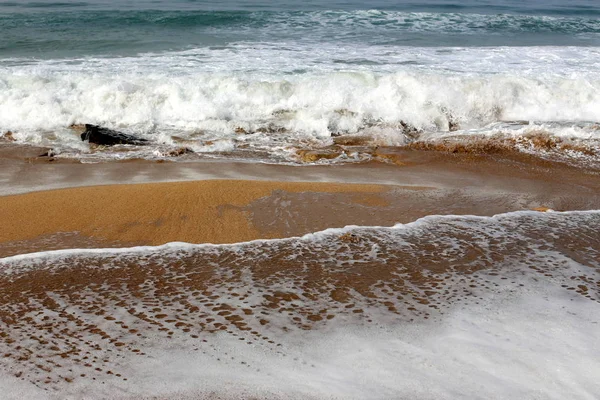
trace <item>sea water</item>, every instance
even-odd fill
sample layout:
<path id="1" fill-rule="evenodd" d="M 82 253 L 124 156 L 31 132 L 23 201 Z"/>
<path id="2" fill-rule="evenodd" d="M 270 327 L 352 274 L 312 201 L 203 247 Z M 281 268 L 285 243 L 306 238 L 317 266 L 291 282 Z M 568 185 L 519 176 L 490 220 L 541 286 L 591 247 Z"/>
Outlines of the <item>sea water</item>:
<path id="1" fill-rule="evenodd" d="M 331 2 L 191 1 L 70 1 L 0 2 L 0 133 L 10 131 L 18 142 L 54 147 L 54 153 L 81 156 L 92 151 L 68 126 L 74 124 L 92 123 L 145 137 L 155 145 L 134 155 L 138 157 L 159 157 L 172 147 L 185 146 L 199 154 L 238 154 L 273 161 L 294 161 L 297 149 L 330 146 L 334 136 L 355 134 L 373 137 L 375 145 L 403 145 L 417 138 L 437 138 L 452 131 L 452 135 L 501 135 L 515 137 L 537 133 L 581 142 L 595 153 L 600 135 L 600 80 L 597 73 L 600 65 L 600 9 L 594 1 L 490 1 L 361 2 L 352 0 Z"/>

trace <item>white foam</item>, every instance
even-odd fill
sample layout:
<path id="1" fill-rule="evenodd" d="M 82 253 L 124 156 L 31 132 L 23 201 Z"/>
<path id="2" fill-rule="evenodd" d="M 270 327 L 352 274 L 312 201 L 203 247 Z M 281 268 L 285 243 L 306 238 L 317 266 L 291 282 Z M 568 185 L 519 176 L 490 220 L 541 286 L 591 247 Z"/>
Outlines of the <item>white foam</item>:
<path id="1" fill-rule="evenodd" d="M 28 399 L 45 399 L 50 398 L 50 395 L 45 391 L 32 385 L 28 382 L 25 382 L 19 378 L 5 373 L 0 373 L 0 393 L 2 393 L 2 398 L 7 400 Z"/>
<path id="2" fill-rule="evenodd" d="M 107 256 L 96 268 L 111 268 L 123 265 L 168 262 L 204 253 L 208 263 L 218 261 L 219 251 L 231 251 L 217 275 L 237 266 L 245 271 L 231 286 L 222 281 L 210 287 L 210 295 L 234 307 L 242 307 L 242 293 L 247 305 L 258 305 L 271 322 L 259 330 L 282 345 L 268 344 L 240 331 L 205 336 L 207 341 L 195 340 L 180 332 L 169 339 L 151 329 L 144 331 L 144 338 L 134 339 L 147 355 L 141 358 L 123 351 L 117 359 L 106 353 L 127 381 L 119 379 L 78 379 L 71 383 L 57 382 L 54 393 L 61 398 L 119 398 L 151 396 L 175 398 L 339 398 L 374 398 L 453 399 L 457 397 L 495 399 L 593 399 L 600 390 L 600 339 L 597 334 L 600 323 L 600 306 L 592 285 L 588 298 L 562 287 L 566 283 L 575 284 L 570 277 L 581 277 L 583 283 L 597 282 L 598 241 L 594 236 L 600 210 L 544 213 L 528 211 L 501 214 L 491 217 L 469 216 L 429 216 L 408 224 L 398 224 L 391 228 L 351 226 L 290 239 L 265 240 L 233 245 L 193 245 L 178 242 L 164 246 L 120 249 L 65 250 L 1 259 L 4 274 L 34 264 L 47 268 L 58 268 L 62 264 L 73 266 L 74 255 L 85 269 L 86 257 Z M 433 248 L 441 264 L 450 266 L 438 275 L 437 294 L 468 287 L 469 297 L 437 304 L 445 313 L 432 313 L 430 321 L 399 319 L 355 292 L 351 301 L 373 320 L 368 324 L 347 316 L 338 308 L 336 318 L 306 331 L 289 324 L 290 314 L 264 307 L 264 295 L 278 289 L 297 293 L 299 300 L 291 304 L 311 310 L 336 309 L 327 294 L 330 289 L 324 281 L 324 296 L 300 297 L 305 288 L 297 287 L 298 275 L 290 282 L 285 275 L 267 278 L 268 283 L 252 275 L 252 263 L 262 264 L 270 254 L 288 254 L 295 249 L 336 273 L 344 273 L 336 259 L 358 264 L 377 256 L 380 264 L 392 268 L 396 257 L 428 260 Z M 136 309 L 140 299 L 125 290 L 120 295 L 128 306 L 106 304 L 125 325 L 136 326 L 128 307 Z M 77 306 L 70 307 L 70 296 L 47 295 L 74 316 L 87 318 Z M 467 266 L 475 253 L 483 271 L 463 274 L 452 272 L 452 264 Z M 587 236 L 590 248 L 561 248 L 563 241 L 576 231 L 583 244 Z M 360 238 L 353 249 L 338 236 L 352 232 Z M 9 396 L 18 396 L 14 380 L 1 380 Z M 95 324 L 108 331 L 119 328 L 109 321 L 92 317 Z M 82 368 L 75 360 L 61 360 L 63 370 Z M 44 310 L 34 316 L 40 319 L 57 311 Z M 398 293 L 381 294 L 381 299 L 395 299 Z M 180 305 L 164 306 L 161 312 L 169 313 Z M 247 323 L 259 325 L 255 315 Z M 436 274 L 424 267 L 423 274 Z M 96 355 L 102 359 L 102 349 Z"/>
<path id="3" fill-rule="evenodd" d="M 321 47 L 261 43 L 254 46 L 240 45 L 218 50 L 205 48 L 173 53 L 141 55 L 137 57 L 36 61 L 14 60 L 0 64 L 0 131 L 11 130 L 18 141 L 84 150 L 77 136 L 65 127 L 73 123 L 89 122 L 140 134 L 159 143 L 173 144 L 173 135 L 197 142 L 197 150 L 203 152 L 230 151 L 242 145 L 285 156 L 287 148 L 315 139 L 325 145 L 332 133 L 352 133 L 369 131 L 387 144 L 402 144 L 404 139 L 398 128 L 400 120 L 435 134 L 448 130 L 449 114 L 464 129 L 494 131 L 487 125 L 502 120 L 561 121 L 600 121 L 600 82 L 596 73 L 600 65 L 600 53 L 594 48 L 544 47 L 522 48 L 404 48 L 379 46 L 353 49 L 325 44 Z M 599 139 L 600 130 L 561 129 L 557 134 L 584 139 Z M 235 135 L 236 128 L 252 131 L 268 127 L 289 131 L 275 134 Z M 364 65 L 351 61 L 359 56 L 372 62 Z"/>
<path id="4" fill-rule="evenodd" d="M 191 351 L 186 339 L 157 342 L 144 350 L 150 357 L 123 359 L 120 368 L 129 378 L 127 382 L 111 381 L 109 385 L 84 381 L 61 386 L 60 398 L 123 398 L 149 396 L 187 399 L 216 397 L 223 398 L 320 398 L 371 399 L 392 398 L 435 399 L 475 398 L 496 399 L 595 399 L 600 387 L 597 377 L 600 372 L 600 341 L 596 333 L 600 322 L 600 304 L 574 296 L 546 281 L 527 280 L 527 288 L 517 292 L 498 289 L 488 293 L 476 304 L 460 307 L 436 322 L 366 327 L 337 325 L 329 331 L 293 331 L 278 339 L 284 342 L 280 352 L 268 351 L 259 345 L 251 346 L 225 334 L 216 336 L 207 352 Z M 4 392 L 7 399 L 19 398 L 24 394 L 13 391 Z M 11 380 L 3 378 L 1 386 L 10 390 L 14 387 Z M 59 397 L 32 392 L 39 399 Z"/>

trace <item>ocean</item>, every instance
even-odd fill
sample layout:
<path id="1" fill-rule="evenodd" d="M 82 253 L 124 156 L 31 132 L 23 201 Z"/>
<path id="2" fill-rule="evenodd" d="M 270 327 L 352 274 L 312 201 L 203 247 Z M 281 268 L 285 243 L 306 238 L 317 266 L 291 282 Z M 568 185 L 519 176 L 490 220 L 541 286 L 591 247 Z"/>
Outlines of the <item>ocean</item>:
<path id="1" fill-rule="evenodd" d="M 236 399 L 598 399 L 600 395 L 600 3 L 596 0 L 267 1 L 263 0 L 0 1 L 0 399 Z M 84 142 L 79 134 L 89 123 L 147 140 L 143 144 L 107 146 Z M 211 240 L 185 244 L 180 237 L 207 232 Z M 213 183 L 198 187 L 155 182 L 188 180 Z M 368 183 L 378 187 L 341 189 L 336 184 Z M 227 241 L 228 236 L 257 239 Z"/>
<path id="2" fill-rule="evenodd" d="M 269 2 L 204 2 L 188 1 L 0 2 L 0 132 L 11 131 L 16 141 L 52 147 L 56 156 L 89 160 L 124 158 L 169 159 L 172 148 L 186 146 L 199 158 L 230 158 L 268 162 L 299 163 L 298 150 L 331 147 L 335 136 L 356 135 L 368 137 L 373 145 L 395 146 L 444 138 L 519 139 L 518 150 L 535 151 L 529 136 L 545 135 L 586 151 L 568 154 L 572 158 L 588 158 L 599 149 L 599 114 L 600 12 L 594 1 L 456 2 L 448 1 L 402 2 L 286 2 L 276 5 Z M 89 123 L 148 138 L 155 146 L 118 152 L 91 150 L 68 126 Z M 344 150 L 325 163 L 361 161 L 370 158 L 369 152 Z"/>

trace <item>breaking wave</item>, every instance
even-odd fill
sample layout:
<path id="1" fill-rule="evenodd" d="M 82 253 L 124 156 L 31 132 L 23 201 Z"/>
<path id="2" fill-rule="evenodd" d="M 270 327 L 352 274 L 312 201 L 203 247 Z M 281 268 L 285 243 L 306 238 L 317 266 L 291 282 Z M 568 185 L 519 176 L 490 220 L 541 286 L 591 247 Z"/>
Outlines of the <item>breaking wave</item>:
<path id="1" fill-rule="evenodd" d="M 60 129 L 74 123 L 86 122 L 124 128 L 137 133 L 151 135 L 170 130 L 189 132 L 209 131 L 231 134 L 238 128 L 252 131 L 269 126 L 320 137 L 341 133 L 355 133 L 375 125 L 395 127 L 402 121 L 418 129 L 428 131 L 448 131 L 450 123 L 456 123 L 463 129 L 475 129 L 503 120 L 548 121 L 600 121 L 600 80 L 590 77 L 573 78 L 512 76 L 503 74 L 488 76 L 469 76 L 408 71 L 384 74 L 365 72 L 335 72 L 284 77 L 256 77 L 239 74 L 200 73 L 191 75 L 172 75 L 147 71 L 113 73 L 76 71 L 67 74 L 47 71 L 36 74 L 14 73 L 0 70 L 0 130 L 33 131 Z"/>
<path id="2" fill-rule="evenodd" d="M 6 66 L 0 69 L 0 134 L 9 131 L 16 141 L 54 147 L 56 153 L 70 151 L 89 152 L 88 147 L 68 128 L 71 124 L 92 123 L 143 136 L 158 146 L 185 145 L 197 152 L 230 152 L 241 148 L 261 151 L 284 158 L 295 149 L 329 145 L 333 136 L 364 135 L 373 138 L 376 145 L 405 145 L 417 139 L 437 139 L 449 134 L 486 135 L 492 133 L 518 133 L 512 120 L 524 131 L 541 130 L 550 136 L 594 142 L 600 139 L 600 79 L 584 70 L 570 76 L 494 73 L 466 74 L 413 68 L 395 72 L 362 70 L 311 72 L 295 74 L 242 71 L 222 73 L 208 70 L 193 72 L 199 63 L 192 55 L 182 54 L 166 63 L 164 56 L 118 60 L 114 59 L 87 60 L 35 63 L 28 66 Z M 185 62 L 173 70 L 168 69 L 176 61 Z M 217 63 L 207 68 L 219 68 Z"/>

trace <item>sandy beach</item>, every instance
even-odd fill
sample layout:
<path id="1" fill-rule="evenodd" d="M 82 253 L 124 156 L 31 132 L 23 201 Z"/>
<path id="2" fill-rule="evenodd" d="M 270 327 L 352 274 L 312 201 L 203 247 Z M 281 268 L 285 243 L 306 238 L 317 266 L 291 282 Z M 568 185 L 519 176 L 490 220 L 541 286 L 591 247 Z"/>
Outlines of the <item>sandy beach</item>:
<path id="1" fill-rule="evenodd" d="M 444 0 L 427 1 L 169 0 L 38 0 L 0 2 L 0 400 L 457 400 L 598 400 L 600 392 L 600 10 L 593 0 L 508 1 Z"/>
<path id="2" fill-rule="evenodd" d="M 259 199 L 263 200 L 278 192 L 293 196 L 300 193 L 321 194 L 337 194 L 328 206 L 334 210 L 338 204 L 386 202 L 378 194 L 386 190 L 385 186 L 323 183 L 302 183 L 210 180 L 193 182 L 99 186 L 38 192 L 24 195 L 2 197 L 2 212 L 0 216 L 5 222 L 0 242 L 33 240 L 57 233 L 77 233 L 82 236 L 122 247 L 134 245 L 159 245 L 171 242 L 208 243 L 232 243 L 264 238 L 282 237 L 283 232 L 261 232 L 249 219 L 250 207 Z M 341 206 L 339 211 L 349 216 L 353 208 Z M 285 211 L 284 206 L 280 209 L 272 209 L 273 213 Z"/>
<path id="3" fill-rule="evenodd" d="M 295 167 L 221 162 L 171 163 L 136 162 L 88 164 L 70 163 L 53 163 L 29 156 L 36 151 L 19 152 L 12 148 L 13 158 L 3 158 L 0 179 L 3 183 L 0 212 L 3 228 L 0 233 L 0 256 L 64 248 L 109 247 L 127 247 L 139 245 L 159 245 L 171 242 L 206 243 L 230 243 L 297 236 L 329 228 L 349 225 L 370 226 L 391 226 L 397 223 L 407 223 L 431 214 L 458 214 L 491 215 L 505 212 L 541 208 L 572 210 L 600 208 L 600 179 L 596 170 L 584 171 L 564 164 L 547 162 L 532 157 L 514 156 L 484 156 L 416 151 L 395 151 L 394 157 L 403 161 L 402 165 L 373 163 L 355 165 Z"/>
<path id="4" fill-rule="evenodd" d="M 588 170 L 518 154 L 469 154 L 387 149 L 397 163 L 376 162 L 333 166 L 290 166 L 212 161 L 190 163 L 138 161 L 93 164 L 53 161 L 35 155 L 40 151 L 13 147 L 1 161 L 0 222 L 0 319 L 4 325 L 0 342 L 5 378 L 0 386 L 10 399 L 26 396 L 55 399 L 63 395 L 80 398 L 93 391 L 97 397 L 181 399 L 244 398 L 369 397 L 374 389 L 380 398 L 397 392 L 397 365 L 403 365 L 403 374 L 422 374 L 424 368 L 409 361 L 418 356 L 458 372 L 471 369 L 460 348 L 481 352 L 471 344 L 488 334 L 487 343 L 495 343 L 502 326 L 512 326 L 510 338 L 527 347 L 539 342 L 553 347 L 542 351 L 561 361 L 578 346 L 593 358 L 596 347 L 588 337 L 574 344 L 561 335 L 544 342 L 537 329 L 550 321 L 541 316 L 530 329 L 528 309 L 572 319 L 573 303 L 584 317 L 571 321 L 575 333 L 589 331 L 600 286 L 595 266 L 597 213 L 582 210 L 600 209 L 600 176 L 594 168 Z M 441 328 L 458 330 L 444 354 L 431 353 Z M 564 248 L 577 265 L 547 260 L 543 249 Z M 511 321 L 501 321 L 480 310 L 505 310 L 510 306 Z M 585 372 L 572 367 L 586 391 L 593 392 Z M 469 325 L 456 329 L 456 312 L 467 313 Z M 456 375 L 436 385 L 439 395 L 453 385 Z M 556 289 L 570 295 L 565 301 L 549 292 Z M 470 375 L 486 381 L 476 368 Z M 503 352 L 493 347 L 487 358 Z M 557 379 L 545 368 L 547 379 Z M 223 390 L 223 381 L 234 388 Z M 324 375 L 328 384 L 318 384 Z"/>

